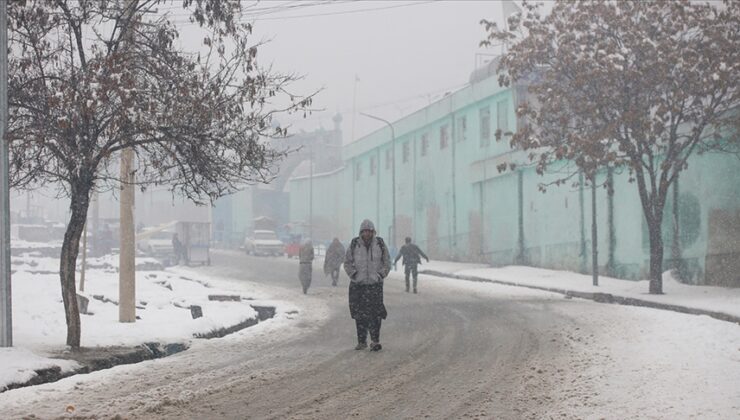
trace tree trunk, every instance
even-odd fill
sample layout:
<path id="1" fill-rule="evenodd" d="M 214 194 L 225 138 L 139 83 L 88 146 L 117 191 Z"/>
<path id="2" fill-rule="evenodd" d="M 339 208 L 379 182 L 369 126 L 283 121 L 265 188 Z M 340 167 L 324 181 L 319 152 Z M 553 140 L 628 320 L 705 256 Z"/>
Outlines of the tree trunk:
<path id="1" fill-rule="evenodd" d="M 66 344 L 73 349 L 79 349 L 80 345 L 81 327 L 79 309 L 78 310 L 75 278 L 76 262 L 79 251 L 80 240 L 85 224 L 89 202 L 89 189 L 72 186 L 71 203 L 71 216 L 66 230 L 62 247 L 60 263 L 60 277 L 67 327 L 67 337 Z"/>
<path id="2" fill-rule="evenodd" d="M 662 237 L 662 226 L 663 212 L 665 204 L 665 197 L 667 185 L 663 185 L 659 189 L 651 181 L 651 189 L 649 192 L 645 177 L 644 170 L 641 166 L 637 166 L 635 176 L 645 219 L 649 233 L 650 250 L 649 275 L 649 294 L 662 294 L 662 271 L 664 248 Z M 650 175 L 651 180 L 655 179 L 655 175 Z"/>
<path id="3" fill-rule="evenodd" d="M 650 251 L 649 294 L 662 294 L 662 267 L 664 252 L 664 246 L 662 238 L 662 230 L 661 226 L 662 220 L 662 208 L 657 216 L 646 218 L 648 225 L 650 245 Z"/>

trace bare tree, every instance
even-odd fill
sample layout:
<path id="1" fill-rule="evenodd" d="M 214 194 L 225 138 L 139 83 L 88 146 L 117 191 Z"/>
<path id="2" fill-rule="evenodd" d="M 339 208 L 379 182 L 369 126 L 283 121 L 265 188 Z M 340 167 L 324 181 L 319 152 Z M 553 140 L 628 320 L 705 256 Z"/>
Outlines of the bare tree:
<path id="1" fill-rule="evenodd" d="M 136 181 L 139 185 L 167 184 L 176 192 L 202 205 L 237 189 L 239 184 L 270 181 L 274 166 L 286 152 L 272 149 L 263 139 L 286 134 L 284 129 L 271 127 L 275 112 L 294 112 L 308 107 L 312 97 L 296 97 L 285 90 L 295 76 L 276 74 L 257 65 L 257 45 L 251 41 L 251 25 L 240 21 L 242 10 L 240 1 L 190 0 L 175 3 L 159 0 L 28 0 L 9 3 L 9 130 L 12 184 L 21 189 L 56 183 L 70 199 L 71 214 L 61 251 L 60 278 L 67 323 L 67 346 L 80 347 L 80 320 L 76 301 L 75 272 L 79 243 L 93 191 L 120 185 L 116 163 L 122 149 L 133 148 L 137 156 Z M 204 32 L 203 55 L 184 52 L 174 46 L 179 33 L 171 14 L 152 14 L 158 6 L 182 5 L 194 29 Z"/>
<path id="2" fill-rule="evenodd" d="M 650 239 L 650 293 L 662 294 L 662 266 L 664 249 L 661 228 L 668 191 L 693 154 L 715 151 L 738 153 L 738 106 L 740 99 L 737 82 L 740 78 L 740 3 L 727 1 L 720 7 L 686 0 L 647 2 L 559 1 L 548 15 L 542 15 L 540 5 L 525 2 L 523 12 L 509 17 L 509 30 L 499 29 L 494 23 L 483 21 L 489 35 L 483 45 L 499 40 L 513 45 L 500 61 L 499 80 L 503 86 L 526 80 L 530 82 L 529 91 L 534 101 L 520 105 L 516 114 L 527 121 L 524 127 L 512 136 L 511 145 L 529 150 L 540 174 L 555 160 L 572 160 L 588 174 L 605 165 L 628 168 L 631 181 L 636 182 Z"/>

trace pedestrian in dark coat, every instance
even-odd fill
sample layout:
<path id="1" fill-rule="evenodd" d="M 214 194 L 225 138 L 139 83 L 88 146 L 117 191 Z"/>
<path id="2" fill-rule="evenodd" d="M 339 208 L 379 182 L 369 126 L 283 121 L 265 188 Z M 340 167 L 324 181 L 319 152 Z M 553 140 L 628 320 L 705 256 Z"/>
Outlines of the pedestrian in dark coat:
<path id="1" fill-rule="evenodd" d="M 410 275 L 413 275 L 413 293 L 417 293 L 418 264 L 421 264 L 421 256 L 429 263 L 429 259 L 418 246 L 412 243 L 410 237 L 405 237 L 405 243 L 401 248 L 394 262 L 394 266 L 398 261 L 399 259 L 403 258 L 403 263 L 405 270 L 405 278 L 406 292 L 409 293 L 410 283 Z"/>
<path id="2" fill-rule="evenodd" d="M 307 240 L 301 247 L 299 251 L 299 279 L 301 283 L 304 295 L 310 286 L 312 279 L 312 263 L 314 259 L 314 249 L 311 240 Z"/>
<path id="3" fill-rule="evenodd" d="M 367 219 L 362 222 L 360 229 L 360 235 L 352 240 L 345 256 L 344 268 L 351 280 L 349 288 L 349 305 L 351 317 L 356 321 L 358 343 L 355 348 L 359 350 L 367 348 L 367 334 L 370 333 L 371 339 L 370 351 L 376 351 L 381 350 L 380 337 L 381 321 L 387 317 L 387 312 L 383 302 L 383 281 L 390 271 L 391 265 L 389 252 L 382 238 L 377 237 L 373 223 Z"/>
<path id="4" fill-rule="evenodd" d="M 327 275 L 331 274 L 332 280 L 332 286 L 337 286 L 341 266 L 344 261 L 346 250 L 338 238 L 334 238 L 326 252 L 324 264 L 324 274 Z"/>

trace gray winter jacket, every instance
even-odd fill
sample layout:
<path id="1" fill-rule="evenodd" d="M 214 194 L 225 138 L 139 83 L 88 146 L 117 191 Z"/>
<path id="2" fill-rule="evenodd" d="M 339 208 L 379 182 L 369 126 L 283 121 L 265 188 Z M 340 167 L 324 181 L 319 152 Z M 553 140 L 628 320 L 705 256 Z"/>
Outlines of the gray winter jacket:
<path id="1" fill-rule="evenodd" d="M 344 267 L 346 272 L 350 278 L 352 283 L 363 284 L 374 284 L 382 282 L 385 277 L 389 274 L 391 267 L 391 259 L 387 248 L 380 237 L 373 236 L 368 247 L 361 237 L 354 238 L 347 250 L 345 257 Z M 369 223 L 369 228 L 374 231 L 372 223 L 368 221 L 364 221 L 362 227 L 367 229 Z"/>

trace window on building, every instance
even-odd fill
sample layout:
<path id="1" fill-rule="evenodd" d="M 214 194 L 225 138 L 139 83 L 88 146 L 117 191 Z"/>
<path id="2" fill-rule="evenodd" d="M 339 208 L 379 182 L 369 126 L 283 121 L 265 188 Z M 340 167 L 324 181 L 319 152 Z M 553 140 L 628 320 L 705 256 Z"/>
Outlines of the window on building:
<path id="1" fill-rule="evenodd" d="M 393 162 L 393 149 L 391 148 L 387 149 L 386 150 L 386 162 L 385 169 L 387 170 L 391 169 Z"/>
<path id="2" fill-rule="evenodd" d="M 428 134 L 423 134 L 421 137 L 421 147 L 420 152 L 421 156 L 425 156 L 428 154 L 429 142 Z"/>
<path id="3" fill-rule="evenodd" d="M 402 159 L 403 163 L 407 163 L 409 161 L 410 151 L 410 142 L 406 140 L 403 144 L 402 149 Z"/>
<path id="4" fill-rule="evenodd" d="M 484 107 L 479 110 L 480 128 L 480 146 L 489 146 L 491 138 L 490 123 L 490 107 Z"/>
<path id="5" fill-rule="evenodd" d="M 358 181 L 361 179 L 361 162 L 356 162 L 355 167 L 355 180 Z"/>
<path id="6" fill-rule="evenodd" d="M 377 163 L 375 157 L 376 156 L 371 156 L 370 159 L 370 176 L 372 176 L 376 174 L 376 169 Z"/>
<path id="7" fill-rule="evenodd" d="M 509 131 L 508 120 L 508 101 L 503 100 L 498 102 L 497 103 L 497 125 L 498 133 L 497 137 L 504 136 Z"/>
<path id="8" fill-rule="evenodd" d="M 459 142 L 463 142 L 466 140 L 467 134 L 467 120 L 465 116 L 463 116 L 458 118 L 457 123 L 457 141 Z"/>
<path id="9" fill-rule="evenodd" d="M 449 144 L 448 125 L 444 125 L 440 127 L 440 149 L 445 149 Z"/>

